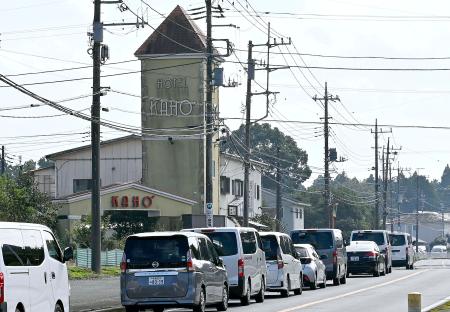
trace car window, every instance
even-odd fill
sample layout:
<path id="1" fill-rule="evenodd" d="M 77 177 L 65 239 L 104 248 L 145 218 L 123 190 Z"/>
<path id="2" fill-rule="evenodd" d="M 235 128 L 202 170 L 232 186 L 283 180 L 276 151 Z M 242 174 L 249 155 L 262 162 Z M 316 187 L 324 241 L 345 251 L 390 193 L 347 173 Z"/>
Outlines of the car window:
<path id="1" fill-rule="evenodd" d="M 237 241 L 235 232 L 213 232 L 209 233 L 203 233 L 208 236 L 212 242 L 219 256 L 229 256 L 237 254 L 238 250 L 237 249 Z"/>
<path id="2" fill-rule="evenodd" d="M 188 238 L 182 235 L 173 235 L 175 236 L 133 237 L 128 238 L 125 245 L 125 252 L 127 264 L 130 269 L 163 268 L 167 268 L 182 267 L 186 265 L 188 248 Z"/>
<path id="3" fill-rule="evenodd" d="M 380 232 L 357 232 L 352 234 L 352 241 L 373 241 L 378 245 L 383 245 L 385 244 L 385 240 L 384 233 Z"/>
<path id="4" fill-rule="evenodd" d="M 308 258 L 309 256 L 307 249 L 302 247 L 297 247 L 296 250 L 300 257 L 303 258 Z"/>
<path id="5" fill-rule="evenodd" d="M 202 238 L 199 238 L 198 240 L 199 242 L 199 246 L 201 258 L 201 260 L 212 261 L 213 261 L 213 259 L 212 254 L 211 254 L 209 249 L 208 248 L 206 239 Z"/>
<path id="6" fill-rule="evenodd" d="M 218 265 L 218 260 L 219 258 L 214 246 L 211 241 L 208 240 L 206 241 L 209 253 L 211 255 L 212 261 L 214 264 Z"/>
<path id="7" fill-rule="evenodd" d="M 336 248 L 343 248 L 343 238 L 339 236 L 336 236 Z"/>
<path id="8" fill-rule="evenodd" d="M 50 257 L 58 261 L 63 262 L 63 258 L 61 250 L 56 240 L 52 234 L 46 231 L 43 231 L 43 234 Z"/>
<path id="9" fill-rule="evenodd" d="M 406 244 L 405 236 L 403 235 L 399 235 L 391 234 L 389 235 L 391 242 L 392 246 L 402 246 Z"/>
<path id="10" fill-rule="evenodd" d="M 197 238 L 193 237 L 190 237 L 188 241 L 189 241 L 189 246 L 191 251 L 194 258 L 199 260 L 201 258 Z"/>
<path id="11" fill-rule="evenodd" d="M 311 231 L 298 231 L 300 232 L 295 232 L 291 234 L 292 240 L 295 244 L 311 244 L 314 248 L 319 250 L 322 249 L 331 249 L 334 247 L 332 234 L 331 232 Z"/>
<path id="12" fill-rule="evenodd" d="M 265 253 L 265 256 L 266 260 L 277 260 L 278 246 L 278 242 L 275 235 L 266 235 L 261 237 L 263 249 Z"/>
<path id="13" fill-rule="evenodd" d="M 290 255 L 292 254 L 290 241 L 287 237 L 281 236 L 280 237 L 281 247 L 284 254 Z"/>
<path id="14" fill-rule="evenodd" d="M 243 251 L 244 254 L 253 254 L 255 253 L 257 249 L 255 236 L 253 231 L 244 231 L 240 233 Z"/>
<path id="15" fill-rule="evenodd" d="M 5 266 L 25 266 L 25 261 L 26 255 L 24 254 L 23 243 L 22 235 L 20 230 L 16 229 L 0 229 L 0 242 L 2 249 L 3 259 Z"/>
<path id="16" fill-rule="evenodd" d="M 25 265 L 30 266 L 38 266 L 43 263 L 44 259 L 44 245 L 40 230 L 22 230 L 23 243 L 24 249 L 24 257 Z"/>
<path id="17" fill-rule="evenodd" d="M 255 232 L 257 242 L 258 248 L 262 250 L 263 249 L 262 247 L 262 243 L 261 238 L 258 232 Z"/>

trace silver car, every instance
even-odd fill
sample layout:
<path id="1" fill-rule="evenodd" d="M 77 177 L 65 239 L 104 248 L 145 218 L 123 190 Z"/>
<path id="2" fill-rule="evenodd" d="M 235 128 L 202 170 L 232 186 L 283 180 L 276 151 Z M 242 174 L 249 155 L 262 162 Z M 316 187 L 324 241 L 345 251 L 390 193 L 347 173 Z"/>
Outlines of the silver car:
<path id="1" fill-rule="evenodd" d="M 132 312 L 151 308 L 156 312 L 162 312 L 165 308 L 176 307 L 183 307 L 192 308 L 196 312 L 204 312 L 206 306 L 215 305 L 218 311 L 225 311 L 228 307 L 228 297 L 229 292 L 227 274 L 222 262 L 219 258 L 212 243 L 208 237 L 202 234 L 187 232 L 183 233 L 177 232 L 155 232 L 136 234 L 128 237 L 125 244 L 125 248 L 121 266 L 121 302 L 127 312 Z"/>
<path id="2" fill-rule="evenodd" d="M 305 286 L 309 286 L 313 290 L 317 289 L 317 287 L 325 288 L 327 285 L 326 271 L 326 267 L 312 245 L 308 244 L 294 244 L 294 248 L 295 248 L 300 258 L 300 260 L 303 266 L 303 281 Z"/>

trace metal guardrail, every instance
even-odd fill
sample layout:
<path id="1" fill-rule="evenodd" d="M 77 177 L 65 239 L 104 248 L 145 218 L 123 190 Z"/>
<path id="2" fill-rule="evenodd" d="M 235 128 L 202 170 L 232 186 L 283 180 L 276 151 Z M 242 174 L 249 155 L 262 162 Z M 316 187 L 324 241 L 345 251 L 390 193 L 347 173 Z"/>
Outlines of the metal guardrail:
<path id="1" fill-rule="evenodd" d="M 123 250 L 117 249 L 112 250 L 101 251 L 101 266 L 119 266 L 122 259 Z M 90 248 L 80 248 L 75 250 L 75 258 L 74 256 L 76 266 L 88 268 L 91 268 L 91 258 L 92 252 Z"/>

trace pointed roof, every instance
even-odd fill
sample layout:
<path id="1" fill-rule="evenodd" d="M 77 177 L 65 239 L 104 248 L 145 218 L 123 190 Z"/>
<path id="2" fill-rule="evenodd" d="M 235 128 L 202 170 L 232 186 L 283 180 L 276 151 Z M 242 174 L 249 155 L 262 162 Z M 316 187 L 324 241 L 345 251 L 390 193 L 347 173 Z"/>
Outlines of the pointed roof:
<path id="1" fill-rule="evenodd" d="M 191 19 L 184 9 L 177 5 L 173 11 L 170 14 L 158 27 L 138 49 L 135 53 L 137 57 L 146 55 L 159 54 L 182 54 L 205 53 L 206 49 L 206 37 L 195 23 Z"/>

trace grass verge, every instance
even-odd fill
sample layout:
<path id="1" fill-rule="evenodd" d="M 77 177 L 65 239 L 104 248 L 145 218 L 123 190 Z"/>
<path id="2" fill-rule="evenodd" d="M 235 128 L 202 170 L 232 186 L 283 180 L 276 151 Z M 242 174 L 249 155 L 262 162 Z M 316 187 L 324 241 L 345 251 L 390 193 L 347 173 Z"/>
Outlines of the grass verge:
<path id="1" fill-rule="evenodd" d="M 102 269 L 101 274 L 97 274 L 92 271 L 92 270 L 85 268 L 73 266 L 69 266 L 68 271 L 69 279 L 73 280 L 82 279 L 91 279 L 109 277 L 119 276 L 120 274 L 120 268 L 118 267 L 102 267 Z"/>
<path id="2" fill-rule="evenodd" d="M 442 305 L 431 310 L 430 312 L 441 312 L 448 311 L 446 312 L 450 311 L 450 301 L 447 301 L 449 302 L 445 303 Z"/>

